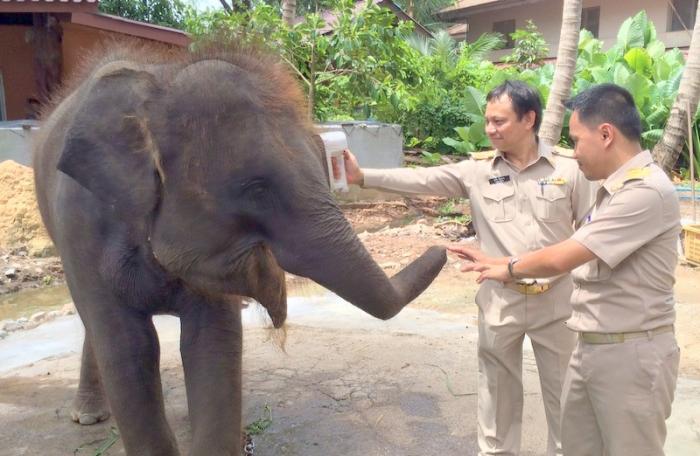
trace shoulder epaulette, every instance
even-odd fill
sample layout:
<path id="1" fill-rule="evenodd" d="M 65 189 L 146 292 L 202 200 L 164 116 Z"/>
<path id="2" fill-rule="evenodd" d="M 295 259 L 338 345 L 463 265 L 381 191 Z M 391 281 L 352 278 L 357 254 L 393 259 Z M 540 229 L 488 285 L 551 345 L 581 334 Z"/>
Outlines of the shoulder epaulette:
<path id="1" fill-rule="evenodd" d="M 640 180 L 650 175 L 651 171 L 650 167 L 644 167 L 642 168 L 632 168 L 626 171 L 624 178 L 617 184 L 612 187 L 612 191 L 617 191 L 623 187 L 625 183 L 634 180 Z"/>
<path id="2" fill-rule="evenodd" d="M 569 158 L 573 158 L 574 153 L 575 152 L 571 149 L 564 148 L 560 146 L 554 146 L 552 149 L 552 153 L 555 155 L 564 157 Z"/>
<path id="3" fill-rule="evenodd" d="M 643 168 L 633 168 L 628 170 L 625 174 L 624 183 L 631 180 L 642 179 L 645 177 L 650 175 L 651 170 L 648 166 Z"/>
<path id="4" fill-rule="evenodd" d="M 470 157 L 475 160 L 484 160 L 489 159 L 495 157 L 496 153 L 495 149 L 490 151 L 474 152 L 470 152 Z"/>

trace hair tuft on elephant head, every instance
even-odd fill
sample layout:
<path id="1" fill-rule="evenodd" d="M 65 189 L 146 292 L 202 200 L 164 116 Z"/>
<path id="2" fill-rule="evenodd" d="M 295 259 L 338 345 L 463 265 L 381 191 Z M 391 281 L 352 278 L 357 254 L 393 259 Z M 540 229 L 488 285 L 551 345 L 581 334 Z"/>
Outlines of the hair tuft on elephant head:
<path id="1" fill-rule="evenodd" d="M 266 308 L 275 327 L 283 326 L 287 313 L 285 271 L 312 279 L 373 316 L 390 319 L 429 285 L 446 261 L 444 248 L 434 247 L 389 280 L 363 247 L 329 192 L 322 157 L 299 84 L 276 58 L 243 47 L 215 45 L 192 52 L 115 45 L 84 68 L 83 75 L 67 86 L 45 118 L 35 144 L 34 163 L 38 201 L 43 220 L 60 253 L 71 293 L 86 329 L 81 386 L 95 394 L 94 382 L 103 384 L 129 454 L 170 453 L 153 449 L 173 440 L 163 416 L 159 385 L 157 340 L 150 318 L 159 312 L 179 315 L 182 326 L 181 346 L 194 432 L 192 454 L 207 454 L 207 433 L 224 425 L 240 428 L 241 295 L 254 298 Z M 212 396 L 231 405 L 225 412 L 206 409 Z M 147 438 L 137 429 L 153 429 Z M 115 368 L 132 364 L 138 364 L 119 372 Z M 142 422 L 143 406 L 150 421 Z M 78 410 L 77 416 L 98 412 Z M 139 406 L 127 398 L 137 395 Z"/>

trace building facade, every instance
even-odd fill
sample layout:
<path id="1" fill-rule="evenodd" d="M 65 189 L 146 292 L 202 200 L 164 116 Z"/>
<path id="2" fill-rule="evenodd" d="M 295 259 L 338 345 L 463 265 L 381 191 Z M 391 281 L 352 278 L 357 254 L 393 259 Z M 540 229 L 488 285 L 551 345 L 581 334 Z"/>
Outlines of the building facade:
<path id="1" fill-rule="evenodd" d="M 51 94 L 46 91 L 68 77 L 77 69 L 84 57 L 107 40 L 128 39 L 147 42 L 155 42 L 171 46 L 187 46 L 191 39 L 182 31 L 120 18 L 98 12 L 98 0 L 35 0 L 31 1 L 13 0 L 0 0 L 0 121 L 33 118 L 41 103 Z"/>
<path id="2" fill-rule="evenodd" d="M 557 53 L 563 8 L 563 0 L 463 0 L 457 2 L 454 6 L 443 9 L 438 15 L 441 20 L 462 26 L 451 28 L 456 39 L 472 41 L 478 38 L 483 33 L 496 31 L 507 35 L 518 29 L 524 28 L 528 20 L 532 20 L 543 35 L 549 46 L 549 57 L 555 57 Z M 583 0 L 581 27 L 587 29 L 604 42 L 605 49 L 615 43 L 620 24 L 627 18 L 645 9 L 649 18 L 655 25 L 658 37 L 669 48 L 687 48 L 690 43 L 698 0 Z M 510 53 L 513 44 L 510 40 L 506 48 L 495 52 L 492 57 L 496 60 Z"/>

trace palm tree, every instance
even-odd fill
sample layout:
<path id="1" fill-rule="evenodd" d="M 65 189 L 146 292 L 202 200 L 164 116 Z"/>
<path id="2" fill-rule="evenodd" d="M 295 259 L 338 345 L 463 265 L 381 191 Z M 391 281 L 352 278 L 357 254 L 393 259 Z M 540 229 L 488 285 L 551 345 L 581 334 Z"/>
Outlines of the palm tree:
<path id="1" fill-rule="evenodd" d="M 421 24 L 431 30 L 435 30 L 440 24 L 435 14 L 443 8 L 455 3 L 455 0 L 396 0 L 396 2 L 407 14 L 416 20 Z"/>
<path id="2" fill-rule="evenodd" d="M 553 145 L 559 142 L 564 120 L 565 108 L 563 103 L 569 96 L 576 65 L 581 17 L 582 7 L 582 0 L 564 0 L 563 9 L 562 25 L 552 86 L 544 113 L 539 135 L 544 142 Z"/>
<path id="3" fill-rule="evenodd" d="M 696 19 L 689 49 L 688 56 L 678 92 L 661 139 L 653 149 L 653 155 L 656 162 L 669 174 L 674 166 L 682 150 L 689 133 L 687 127 L 688 108 L 693 119 L 697 109 L 700 96 L 700 19 L 700 3 L 698 3 L 698 9 L 696 13 Z"/>
<path id="4" fill-rule="evenodd" d="M 294 25 L 294 21 L 296 12 L 296 0 L 282 0 L 281 4 L 282 6 L 282 12 L 283 22 L 290 27 Z"/>

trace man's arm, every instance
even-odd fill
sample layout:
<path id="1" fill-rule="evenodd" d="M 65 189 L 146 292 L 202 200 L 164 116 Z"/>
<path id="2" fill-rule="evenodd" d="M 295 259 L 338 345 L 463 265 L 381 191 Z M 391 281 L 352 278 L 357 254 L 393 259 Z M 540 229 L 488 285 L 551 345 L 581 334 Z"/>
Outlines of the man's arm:
<path id="1" fill-rule="evenodd" d="M 370 188 L 374 188 L 406 195 L 429 195 L 453 197 L 468 197 L 476 163 L 471 160 L 465 160 L 459 163 L 426 168 L 364 169 L 360 168 L 354 156 L 349 150 L 344 150 L 344 161 L 348 183 Z"/>
<path id="2" fill-rule="evenodd" d="M 459 247 L 450 247 L 451 251 L 456 252 L 461 258 L 471 261 L 462 267 L 462 271 L 475 271 L 481 273 L 477 280 L 478 284 L 488 279 L 498 280 L 504 282 L 509 282 L 517 279 L 537 277 L 551 277 L 566 273 L 596 258 L 590 250 L 577 241 L 569 239 L 557 244 L 535 251 L 520 256 L 518 261 L 512 264 L 510 272 L 508 265 L 511 261 L 510 257 L 493 258 L 484 256 L 478 249 Z"/>

